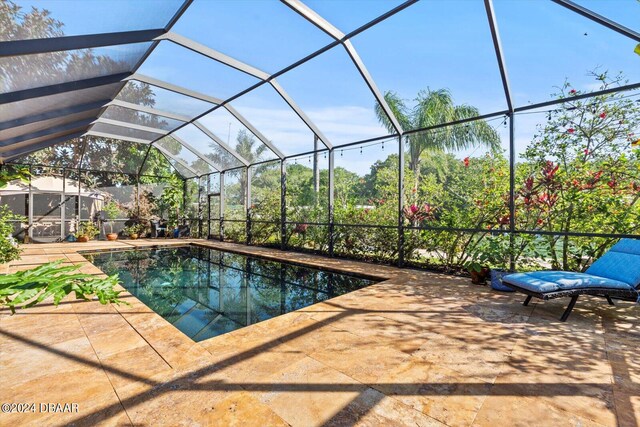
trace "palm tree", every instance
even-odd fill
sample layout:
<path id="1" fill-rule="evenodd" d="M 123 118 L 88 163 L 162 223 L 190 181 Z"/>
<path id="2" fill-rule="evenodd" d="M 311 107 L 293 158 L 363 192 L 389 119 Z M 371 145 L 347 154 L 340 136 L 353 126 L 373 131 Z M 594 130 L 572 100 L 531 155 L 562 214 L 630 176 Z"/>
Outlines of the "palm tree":
<path id="1" fill-rule="evenodd" d="M 261 143 L 256 147 L 257 140 L 253 135 L 248 133 L 245 129 L 241 129 L 238 133 L 236 141 L 235 151 L 251 164 L 256 163 L 262 160 L 262 155 L 268 150 L 267 146 Z"/>
<path id="2" fill-rule="evenodd" d="M 496 131 L 483 120 L 479 120 L 440 128 L 435 131 L 429 131 L 414 133 L 406 136 L 409 143 L 410 168 L 414 173 L 415 181 L 417 186 L 420 169 L 420 157 L 425 150 L 435 151 L 462 150 L 477 146 L 485 146 L 495 150 L 500 144 L 500 139 Z M 417 104 L 413 109 L 409 109 L 401 98 L 394 92 L 389 91 L 385 93 L 385 99 L 391 110 L 404 130 L 419 129 L 479 116 L 479 110 L 475 107 L 463 104 L 455 106 L 449 89 L 440 89 L 434 91 L 428 90 L 419 92 L 415 100 Z M 376 104 L 376 115 L 389 132 L 393 133 L 396 130 L 380 106 Z"/>
<path id="3" fill-rule="evenodd" d="M 267 146 L 261 143 L 257 144 L 257 139 L 242 128 L 238 133 L 236 141 L 235 151 L 251 164 L 253 164 L 261 161 L 263 156 L 268 150 Z M 247 184 L 246 175 L 242 174 L 240 178 L 240 187 L 242 202 L 247 206 L 245 199 Z M 249 173 L 257 173 L 255 168 L 252 172 L 250 168 Z"/>

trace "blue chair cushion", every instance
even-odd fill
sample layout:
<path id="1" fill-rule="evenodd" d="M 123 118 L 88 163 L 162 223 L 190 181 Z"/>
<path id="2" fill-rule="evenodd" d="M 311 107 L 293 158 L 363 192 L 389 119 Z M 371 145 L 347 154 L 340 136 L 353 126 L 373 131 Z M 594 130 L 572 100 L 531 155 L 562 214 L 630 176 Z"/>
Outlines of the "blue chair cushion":
<path id="1" fill-rule="evenodd" d="M 633 287 L 622 281 L 597 276 L 589 274 L 563 271 L 535 271 L 537 272 L 519 273 L 511 274 L 503 277 L 503 281 L 533 292 L 544 293 L 582 289 L 589 288 L 604 288 L 624 290 L 633 290 Z"/>
<path id="2" fill-rule="evenodd" d="M 632 239 L 622 239 L 617 243 L 606 253 L 592 264 L 586 271 L 587 274 L 611 279 L 624 282 L 635 288 L 640 285 L 640 240 Z"/>

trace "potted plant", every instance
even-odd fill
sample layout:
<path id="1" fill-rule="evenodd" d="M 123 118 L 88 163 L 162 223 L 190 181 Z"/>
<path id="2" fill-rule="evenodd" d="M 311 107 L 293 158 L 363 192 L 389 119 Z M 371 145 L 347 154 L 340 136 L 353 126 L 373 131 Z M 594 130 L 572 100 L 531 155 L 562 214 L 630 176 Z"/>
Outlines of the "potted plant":
<path id="1" fill-rule="evenodd" d="M 110 201 L 103 206 L 103 211 L 105 215 L 107 223 L 109 224 L 111 232 L 106 234 L 107 240 L 114 241 L 118 239 L 118 234 L 113 232 L 113 222 L 117 217 L 120 211 L 119 207 L 117 203 L 113 201 Z"/>
<path id="2" fill-rule="evenodd" d="M 480 244 L 470 253 L 468 261 L 464 265 L 471 276 L 472 283 L 478 285 L 484 285 L 488 276 L 489 276 L 490 271 L 487 265 L 487 259 L 486 255 L 482 249 L 482 245 Z"/>
<path id="3" fill-rule="evenodd" d="M 74 235 L 78 242 L 87 242 L 92 239 L 96 237 L 100 232 L 98 228 L 92 222 L 87 221 L 79 223 L 78 229 Z"/>
<path id="4" fill-rule="evenodd" d="M 134 224 L 125 228 L 124 231 L 129 238 L 129 239 L 134 240 L 138 239 L 140 234 L 144 232 L 145 228 L 146 228 L 144 224 L 143 224 L 137 223 L 139 224 Z"/>
<path id="5" fill-rule="evenodd" d="M 514 272 L 508 269 L 511 258 L 511 252 L 509 236 L 505 234 L 492 235 L 485 238 L 480 249 L 482 251 L 485 262 L 490 268 L 490 279 L 491 287 L 495 290 L 508 292 L 512 292 L 513 289 L 502 284 L 502 276 Z"/>

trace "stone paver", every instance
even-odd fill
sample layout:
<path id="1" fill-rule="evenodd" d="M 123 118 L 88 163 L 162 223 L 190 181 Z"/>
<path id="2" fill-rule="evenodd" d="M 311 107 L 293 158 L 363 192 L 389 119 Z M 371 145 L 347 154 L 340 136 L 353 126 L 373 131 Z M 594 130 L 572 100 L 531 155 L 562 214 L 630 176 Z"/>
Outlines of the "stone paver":
<path id="1" fill-rule="evenodd" d="M 77 251 L 193 243 L 214 248 L 377 277 L 380 282 L 363 289 L 196 344 L 127 292 L 122 293 L 131 306 L 110 306 L 68 299 L 57 307 L 47 303 L 12 315 L 0 310 L 0 402 L 5 403 L 78 403 L 78 413 L 0 413 L 0 425 L 294 425 L 328 425 L 515 426 L 519 425 L 632 426 L 640 424 L 640 340 L 638 307 L 622 301 L 612 308 L 595 299 L 583 298 L 567 323 L 558 322 L 565 300 L 521 305 L 521 295 L 503 294 L 470 284 L 468 279 L 263 248 L 199 240 L 142 240 L 130 241 L 25 245 L 22 260 L 0 266 L 0 273 L 13 272 L 60 259 L 91 274 L 103 274 Z"/>

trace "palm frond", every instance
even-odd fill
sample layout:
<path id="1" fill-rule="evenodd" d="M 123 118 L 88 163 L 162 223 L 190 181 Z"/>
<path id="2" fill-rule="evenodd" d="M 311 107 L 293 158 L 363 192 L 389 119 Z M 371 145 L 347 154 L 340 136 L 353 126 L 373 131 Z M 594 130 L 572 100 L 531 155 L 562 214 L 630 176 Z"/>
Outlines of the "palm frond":
<path id="1" fill-rule="evenodd" d="M 396 92 L 387 91 L 384 96 L 385 100 L 391 111 L 402 127 L 405 130 L 412 128 L 410 121 L 410 118 L 407 113 L 407 108 L 404 102 Z M 395 133 L 396 131 L 391 121 L 378 102 L 375 105 L 375 112 L 378 119 L 382 125 L 386 128 L 389 133 Z"/>

